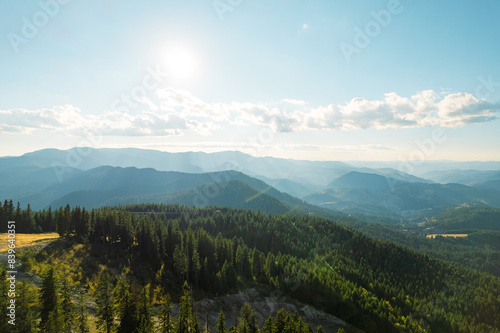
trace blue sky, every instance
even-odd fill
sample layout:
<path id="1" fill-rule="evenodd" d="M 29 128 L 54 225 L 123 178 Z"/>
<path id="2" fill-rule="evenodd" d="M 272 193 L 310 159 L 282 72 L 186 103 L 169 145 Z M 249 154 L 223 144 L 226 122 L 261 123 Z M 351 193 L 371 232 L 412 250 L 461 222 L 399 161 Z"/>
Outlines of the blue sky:
<path id="1" fill-rule="evenodd" d="M 407 159 L 500 160 L 499 102 L 500 88 L 499 1 L 390 1 L 192 0 L 104 1 L 44 0 L 40 1 L 2 1 L 0 7 L 0 156 L 21 154 L 43 148 L 66 148 L 85 145 L 96 147 L 137 147 L 173 151 L 203 151 L 240 150 L 257 155 L 319 160 L 403 160 Z"/>

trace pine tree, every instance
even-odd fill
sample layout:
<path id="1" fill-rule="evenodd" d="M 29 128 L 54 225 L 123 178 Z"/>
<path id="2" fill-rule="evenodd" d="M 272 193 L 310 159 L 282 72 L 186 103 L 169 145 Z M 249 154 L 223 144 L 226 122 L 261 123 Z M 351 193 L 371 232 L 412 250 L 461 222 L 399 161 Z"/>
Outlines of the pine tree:
<path id="1" fill-rule="evenodd" d="M 171 301 L 170 294 L 162 295 L 161 301 L 161 305 L 159 307 L 157 314 L 157 319 L 160 325 L 160 333 L 170 333 L 174 332 L 174 328 L 173 321 L 171 317 L 172 315 L 171 310 L 172 312 L 172 305 Z"/>
<path id="2" fill-rule="evenodd" d="M 53 268 L 50 268 L 43 279 L 42 284 L 40 296 L 40 302 L 41 306 L 40 315 L 40 328 L 41 332 L 53 332 L 52 329 L 58 329 L 59 314 L 58 303 L 58 297 L 56 287 L 56 283 Z"/>
<path id="3" fill-rule="evenodd" d="M 44 219 L 43 218 L 42 230 L 45 232 L 52 232 L 56 230 L 53 219 L 51 206 L 49 206 L 48 211 Z"/>
<path id="4" fill-rule="evenodd" d="M 288 312 L 283 308 L 281 308 L 276 315 L 274 322 L 274 328 L 275 332 L 282 332 L 284 331 L 287 324 L 290 320 L 290 316 Z"/>
<path id="5" fill-rule="evenodd" d="M 139 326 L 139 321 L 137 315 L 137 308 L 135 302 L 131 298 L 127 287 L 126 289 L 120 303 L 120 323 L 117 332 L 120 333 L 135 333 Z"/>
<path id="6" fill-rule="evenodd" d="M 224 312 L 221 309 L 218 316 L 216 323 L 216 332 L 219 333 L 226 333 L 225 318 Z"/>
<path id="7" fill-rule="evenodd" d="M 24 220 L 22 218 L 22 210 L 19 202 L 17 202 L 17 204 L 15 214 L 16 228 L 18 232 L 27 232 L 24 224 Z"/>
<path id="8" fill-rule="evenodd" d="M 201 269 L 200 256 L 196 247 L 194 247 L 193 252 L 191 263 L 194 280 L 196 284 L 196 286 L 198 286 L 198 282 Z"/>
<path id="9" fill-rule="evenodd" d="M 153 323 L 151 317 L 151 306 L 149 298 L 149 285 L 145 286 L 141 292 L 140 307 L 139 314 L 139 318 L 138 333 L 147 333 L 152 332 L 153 328 Z"/>
<path id="10" fill-rule="evenodd" d="M 179 306 L 179 310 L 177 324 L 177 333 L 199 332 L 200 325 L 192 304 L 191 294 L 188 286 L 186 282 L 183 287 L 184 289 L 184 294 L 181 298 L 181 301 Z"/>
<path id="11" fill-rule="evenodd" d="M 263 327 L 262 330 L 263 333 L 273 333 L 274 331 L 274 327 L 273 318 L 270 316 L 265 322 Z"/>
<path id="12" fill-rule="evenodd" d="M 242 307 L 240 311 L 240 323 L 239 330 L 241 331 L 245 331 L 250 333 L 254 333 L 258 331 L 257 323 L 257 319 L 255 315 L 255 312 L 248 303 L 245 303 Z"/>
<path id="13" fill-rule="evenodd" d="M 60 237 L 64 237 L 66 234 L 66 227 L 64 215 L 64 211 L 62 207 L 60 207 L 56 214 L 57 220 L 56 218 L 57 227 L 57 231 L 60 236 Z"/>
<path id="14" fill-rule="evenodd" d="M 181 280 L 187 275 L 188 269 L 188 259 L 186 255 L 186 253 L 181 244 L 181 246 L 176 245 L 174 251 L 173 256 L 174 262 L 174 266 L 176 270 L 179 275 L 180 280 Z"/>
<path id="15" fill-rule="evenodd" d="M 261 273 L 261 267 L 260 256 L 256 249 L 255 248 L 252 250 L 250 262 L 251 264 L 251 273 L 254 277 L 258 277 Z"/>
<path id="16" fill-rule="evenodd" d="M 14 206 L 12 198 L 7 205 L 7 200 L 5 203 L 4 208 L 7 207 L 8 207 L 6 210 L 6 216 L 8 220 L 9 221 L 14 220 Z"/>
<path id="17" fill-rule="evenodd" d="M 107 271 L 103 271 L 100 276 L 97 287 L 96 294 L 96 299 L 97 309 L 96 314 L 98 319 L 97 322 L 99 328 L 104 330 L 105 332 L 110 333 L 114 325 L 114 317 L 113 300 L 114 302 L 112 291 L 111 280 L 110 282 L 111 277 Z"/>
<path id="18" fill-rule="evenodd" d="M 16 309 L 16 324 L 14 328 L 13 332 L 20 333 L 28 333 L 35 332 L 34 324 L 35 320 L 31 304 L 32 300 L 32 296 L 29 291 L 27 283 L 23 282 L 18 282 L 18 297 Z M 4 332 L 8 332 L 6 331 L 0 330 L 0 331 Z"/>
<path id="19" fill-rule="evenodd" d="M 85 310 L 86 306 L 85 307 L 86 298 L 84 294 L 80 293 L 76 307 L 77 312 L 76 321 L 76 332 L 81 333 L 89 333 L 89 328 L 87 316 L 88 316 Z"/>
<path id="20" fill-rule="evenodd" d="M 61 303 L 62 319 L 66 325 L 67 329 L 70 330 L 73 323 L 74 316 L 73 311 L 73 303 L 71 299 L 71 291 L 68 284 L 67 280 L 64 280 L 63 285 L 61 291 Z"/>
<path id="21" fill-rule="evenodd" d="M 60 304 L 58 303 L 56 307 L 53 311 L 50 312 L 48 322 L 46 326 L 47 329 L 46 332 L 55 333 L 62 333 L 66 332 L 65 323 L 63 319 L 62 310 Z"/>

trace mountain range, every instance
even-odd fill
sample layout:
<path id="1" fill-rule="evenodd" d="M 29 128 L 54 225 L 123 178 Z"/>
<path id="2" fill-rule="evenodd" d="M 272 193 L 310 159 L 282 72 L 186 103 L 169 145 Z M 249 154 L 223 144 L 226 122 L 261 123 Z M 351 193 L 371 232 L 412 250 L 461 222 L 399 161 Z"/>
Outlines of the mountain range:
<path id="1" fill-rule="evenodd" d="M 74 148 L 69 150 L 44 149 L 16 157 L 0 157 L 0 196 L 25 204 L 30 203 L 33 209 L 45 209 L 50 206 L 71 205 L 82 205 L 88 208 L 150 202 L 205 206 L 215 205 L 258 210 L 271 214 L 279 214 L 296 212 L 303 214 L 322 214 L 328 209 L 353 214 L 366 214 L 398 219 L 427 211 L 434 211 L 467 203 L 472 203 L 500 208 L 500 170 L 461 170 L 454 167 L 448 171 L 436 170 L 417 176 L 388 167 L 370 168 L 359 164 L 355 166 L 342 162 L 305 161 L 252 156 L 239 152 L 202 153 L 198 152 L 174 153 L 137 149 L 108 149 Z"/>

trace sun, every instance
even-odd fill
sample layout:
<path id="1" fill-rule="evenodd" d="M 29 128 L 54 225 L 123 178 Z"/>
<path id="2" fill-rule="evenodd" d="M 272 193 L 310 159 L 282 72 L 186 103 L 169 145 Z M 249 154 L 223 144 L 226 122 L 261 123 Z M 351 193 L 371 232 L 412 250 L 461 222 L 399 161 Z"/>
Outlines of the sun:
<path id="1" fill-rule="evenodd" d="M 173 78 L 177 79 L 186 80 L 191 79 L 195 76 L 197 69 L 197 60 L 194 54 L 191 50 L 184 48 L 174 48 L 167 51 L 165 57 L 165 66 L 168 72 Z"/>

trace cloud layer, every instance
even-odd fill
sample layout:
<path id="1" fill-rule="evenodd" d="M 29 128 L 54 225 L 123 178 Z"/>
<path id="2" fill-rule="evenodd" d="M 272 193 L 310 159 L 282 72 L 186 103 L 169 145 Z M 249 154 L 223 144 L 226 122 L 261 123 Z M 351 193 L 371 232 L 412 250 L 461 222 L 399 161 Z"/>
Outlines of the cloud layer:
<path id="1" fill-rule="evenodd" d="M 210 135 L 214 130 L 234 125 L 247 125 L 251 124 L 269 128 L 276 132 L 295 132 L 309 130 L 340 130 L 417 128 L 426 126 L 459 127 L 474 123 L 488 122 L 499 118 L 500 105 L 486 102 L 468 93 L 439 93 L 431 90 L 423 91 L 409 97 L 402 97 L 393 92 L 385 94 L 384 98 L 379 100 L 369 100 L 362 98 L 355 98 L 343 105 L 332 104 L 314 108 L 304 101 L 285 99 L 273 105 L 267 104 L 233 102 L 229 103 L 208 103 L 186 91 L 167 88 L 155 91 L 151 96 L 141 98 L 136 108 L 110 110 L 98 115 L 85 114 L 75 106 L 69 105 L 58 106 L 48 109 L 29 110 L 23 109 L 0 110 L 0 133 L 27 133 L 38 130 L 46 130 L 63 132 L 75 135 L 98 132 L 105 135 L 122 136 L 162 136 L 181 135 L 190 130 L 201 135 Z"/>

